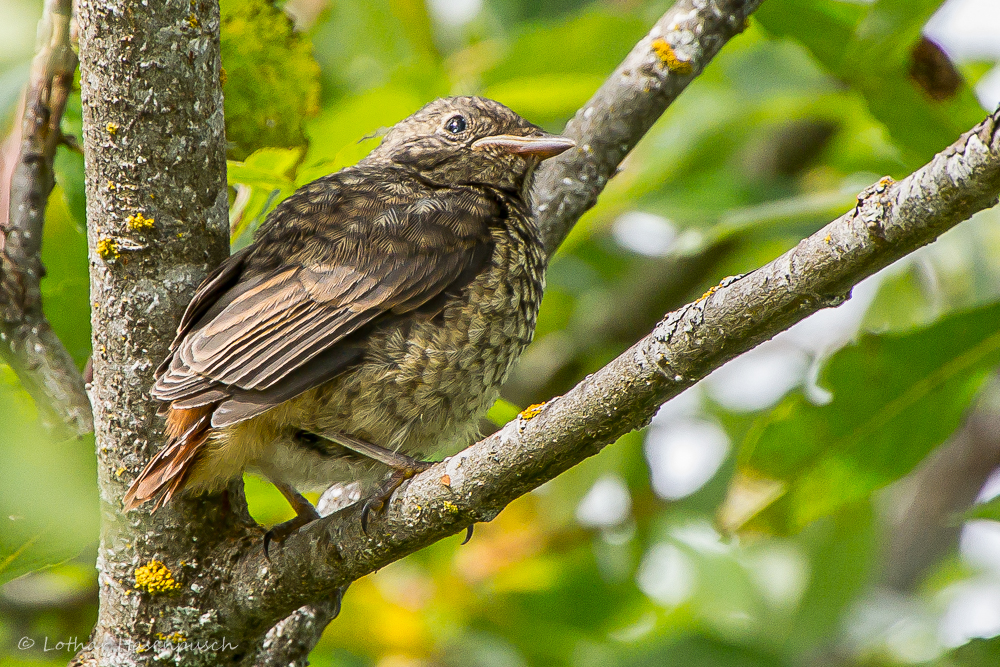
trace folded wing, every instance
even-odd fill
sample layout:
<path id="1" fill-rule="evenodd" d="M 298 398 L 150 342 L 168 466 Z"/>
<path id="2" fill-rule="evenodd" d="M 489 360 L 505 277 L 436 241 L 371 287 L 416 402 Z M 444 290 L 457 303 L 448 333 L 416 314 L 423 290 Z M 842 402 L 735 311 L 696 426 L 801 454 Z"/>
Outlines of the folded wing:
<path id="1" fill-rule="evenodd" d="M 255 263 L 254 246 L 233 257 L 208 278 L 193 299 L 168 358 L 160 368 L 153 396 L 183 410 L 216 403 L 211 426 L 224 426 L 252 416 L 334 377 L 363 353 L 362 347 L 348 338 L 361 327 L 392 314 L 408 313 L 450 290 L 460 288 L 486 265 L 492 248 L 487 217 L 470 214 L 467 208 L 427 204 L 426 200 L 388 205 L 382 210 L 317 227 L 320 239 L 303 243 L 285 263 L 269 267 Z M 259 247 L 276 242 L 266 236 L 258 241 Z"/>

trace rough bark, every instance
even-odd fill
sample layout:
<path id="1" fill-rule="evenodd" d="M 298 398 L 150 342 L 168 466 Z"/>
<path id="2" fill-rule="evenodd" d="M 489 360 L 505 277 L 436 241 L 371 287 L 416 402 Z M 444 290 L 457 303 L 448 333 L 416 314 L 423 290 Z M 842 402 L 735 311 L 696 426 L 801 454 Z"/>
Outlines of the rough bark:
<path id="1" fill-rule="evenodd" d="M 40 25 L 38 53 L 34 59 L 23 111 L 18 154 L 7 179 L 0 180 L 0 188 L 9 189 L 9 207 L 0 213 L 0 356 L 16 372 L 24 387 L 34 399 L 44 422 L 59 434 L 82 435 L 93 430 L 91 408 L 81 373 L 51 327 L 42 310 L 41 278 L 45 275 L 40 255 L 46 202 L 55 184 L 53 166 L 56 150 L 63 140 L 60 123 L 71 88 L 77 60 L 70 43 L 71 0 L 47 0 Z"/>
<path id="2" fill-rule="evenodd" d="M 330 598 L 315 604 L 305 605 L 280 621 L 268 631 L 256 654 L 249 657 L 245 662 L 256 667 L 307 667 L 309 654 L 320 639 L 326 627 L 339 612 L 340 600 Z"/>
<path id="3" fill-rule="evenodd" d="M 93 336 L 93 390 L 100 494 L 103 516 L 98 562 L 101 610 L 90 648 L 80 659 L 100 664 L 131 665 L 177 649 L 175 632 L 198 638 L 204 629 L 223 636 L 226 623 L 210 613 L 210 600 L 200 608 L 178 603 L 176 597 L 148 595 L 134 589 L 136 568 L 154 558 L 171 563 L 181 581 L 193 569 L 222 581 L 227 563 L 208 560 L 204 555 L 224 543 L 253 535 L 245 514 L 219 511 L 218 505 L 196 501 L 176 503 L 152 516 L 120 513 L 120 500 L 131 477 L 163 443 L 162 422 L 148 393 L 156 363 L 164 356 L 180 315 L 202 277 L 228 254 L 228 232 L 223 111 L 220 78 L 218 3 L 181 0 L 141 3 L 124 0 L 83 0 L 79 7 L 79 24 Z M 152 644 L 162 630 L 167 638 L 160 647 Z"/>

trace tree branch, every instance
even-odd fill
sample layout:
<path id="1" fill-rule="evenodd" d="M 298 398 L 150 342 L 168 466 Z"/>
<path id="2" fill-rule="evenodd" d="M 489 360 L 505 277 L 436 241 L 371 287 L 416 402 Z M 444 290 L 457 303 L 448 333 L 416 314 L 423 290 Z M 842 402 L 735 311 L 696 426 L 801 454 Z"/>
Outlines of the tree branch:
<path id="1" fill-rule="evenodd" d="M 321 638 L 326 626 L 339 614 L 342 591 L 313 604 L 304 605 L 280 621 L 269 630 L 255 653 L 244 662 L 255 667 L 307 667 L 309 654 Z M 317 510 L 321 516 L 328 516 L 360 500 L 360 486 L 353 484 L 335 484 L 325 491 L 317 504 Z"/>
<path id="2" fill-rule="evenodd" d="M 303 606 L 278 623 L 268 631 L 259 650 L 250 663 L 257 667 L 307 667 L 308 663 L 307 657 L 318 642 L 326 627 L 339 611 L 340 605 L 339 599 L 330 598 L 317 604 Z"/>
<path id="3" fill-rule="evenodd" d="M 58 429 L 80 435 L 93 431 L 92 411 L 81 373 L 43 314 L 40 281 L 45 274 L 40 258 L 45 207 L 54 185 L 53 163 L 57 147 L 63 140 L 60 123 L 70 91 L 77 60 L 70 43 L 71 0 L 47 0 L 40 24 L 40 46 L 34 61 L 22 119 L 20 152 L 9 181 L 0 186 L 10 186 L 9 215 L 0 222 L 0 355 L 16 372 L 25 388 L 33 397 L 46 422 Z"/>
<path id="4" fill-rule="evenodd" d="M 971 410 L 963 425 L 910 475 L 897 485 L 895 498 L 900 508 L 888 527 L 888 537 L 883 559 L 882 583 L 902 592 L 913 592 L 929 568 L 957 546 L 962 527 L 954 518 L 972 506 L 984 484 L 1000 464 L 1000 409 L 981 395 L 978 406 Z M 993 390 L 988 385 L 985 394 Z"/>
<path id="5" fill-rule="evenodd" d="M 393 500 L 385 516 L 370 525 L 368 536 L 360 530 L 360 509 L 356 507 L 317 521 L 291 537 L 268 563 L 259 550 L 248 551 L 234 567 L 217 612 L 236 621 L 238 634 L 262 631 L 299 606 L 331 594 L 335 589 L 477 522 L 490 520 L 509 502 L 596 453 L 625 433 L 647 424 L 660 405 L 728 361 L 820 309 L 844 303 L 853 285 L 934 239 L 975 212 L 994 205 L 1000 192 L 1000 109 L 919 170 L 897 184 L 887 177 L 859 194 L 857 206 L 769 264 L 745 276 L 728 279 L 699 300 L 667 315 L 648 336 L 562 397 L 552 400 L 536 415 L 523 415 L 489 437 L 421 474 Z"/>
<path id="6" fill-rule="evenodd" d="M 678 0 L 639 42 L 594 95 L 569 122 L 563 134 L 576 141 L 578 147 L 544 163 L 539 169 L 533 193 L 533 209 L 549 256 L 553 255 L 581 215 L 594 205 L 608 181 L 617 171 L 621 162 L 667 108 L 730 39 L 744 29 L 749 16 L 764 0 Z"/>

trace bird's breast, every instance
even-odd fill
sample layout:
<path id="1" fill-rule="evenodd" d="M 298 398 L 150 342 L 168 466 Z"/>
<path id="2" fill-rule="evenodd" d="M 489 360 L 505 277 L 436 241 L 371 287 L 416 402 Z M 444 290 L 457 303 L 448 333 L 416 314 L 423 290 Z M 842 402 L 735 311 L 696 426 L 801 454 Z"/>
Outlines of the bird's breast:
<path id="1" fill-rule="evenodd" d="M 519 355 L 532 339 L 544 282 L 544 258 L 541 244 L 526 218 L 495 230 L 493 254 L 485 268 L 461 290 L 449 295 L 440 311 L 430 316 L 415 315 L 373 332 L 360 366 L 302 397 L 311 414 L 302 414 L 303 422 L 314 421 L 316 427 L 335 430 L 416 456 L 459 448 L 466 445 L 477 432 L 478 420 L 492 403 Z"/>

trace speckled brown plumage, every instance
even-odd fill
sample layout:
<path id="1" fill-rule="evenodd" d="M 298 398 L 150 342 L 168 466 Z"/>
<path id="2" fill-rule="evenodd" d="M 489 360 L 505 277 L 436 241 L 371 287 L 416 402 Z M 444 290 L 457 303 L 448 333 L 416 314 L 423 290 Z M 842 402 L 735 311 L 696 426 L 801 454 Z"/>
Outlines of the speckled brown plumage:
<path id="1" fill-rule="evenodd" d="M 571 142 L 545 133 L 500 104 L 481 98 L 454 98 L 435 101 L 394 127 L 362 163 L 308 184 L 279 205 L 257 233 L 253 244 L 228 259 L 204 281 L 187 309 L 170 352 L 158 370 L 152 395 L 166 404 L 168 443 L 148 464 L 125 495 L 127 509 L 157 497 L 162 503 L 178 492 L 220 489 L 246 469 L 256 470 L 275 482 L 295 504 L 294 491 L 320 490 L 335 482 L 360 481 L 369 486 L 386 475 L 388 467 L 342 444 L 358 441 L 414 457 L 465 446 L 521 351 L 531 340 L 543 285 L 545 255 L 525 197 L 537 162 L 571 147 Z"/>

